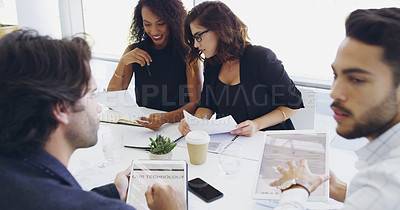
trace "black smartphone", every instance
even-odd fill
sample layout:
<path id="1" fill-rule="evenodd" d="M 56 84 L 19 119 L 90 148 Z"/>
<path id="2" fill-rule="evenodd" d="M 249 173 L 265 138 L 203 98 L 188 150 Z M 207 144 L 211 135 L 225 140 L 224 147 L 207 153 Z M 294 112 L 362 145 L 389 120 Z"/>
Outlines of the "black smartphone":
<path id="1" fill-rule="evenodd" d="M 207 183 L 203 180 L 199 178 L 195 178 L 189 181 L 188 180 L 188 185 L 189 191 L 199 197 L 206 202 L 210 202 L 220 198 L 223 197 L 223 193 L 218 190 L 212 186 Z"/>

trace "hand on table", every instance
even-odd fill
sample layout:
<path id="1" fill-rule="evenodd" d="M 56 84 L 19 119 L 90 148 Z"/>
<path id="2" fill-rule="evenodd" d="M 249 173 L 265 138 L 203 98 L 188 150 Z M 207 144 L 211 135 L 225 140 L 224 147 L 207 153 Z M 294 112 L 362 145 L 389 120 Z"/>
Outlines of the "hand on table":
<path id="1" fill-rule="evenodd" d="M 247 120 L 237 125 L 235 130 L 231 131 L 231 134 L 236 135 L 248 136 L 252 136 L 253 134 L 259 130 L 256 122 L 251 120 Z"/>
<path id="2" fill-rule="evenodd" d="M 185 136 L 191 131 L 189 126 L 186 122 L 184 118 L 180 121 L 180 123 L 178 129 L 183 136 Z"/>
<path id="3" fill-rule="evenodd" d="M 164 113 L 152 113 L 154 114 L 150 114 L 150 115 L 148 118 L 144 117 L 142 117 L 139 119 L 143 121 L 137 121 L 137 122 L 143 126 L 152 130 L 158 130 L 163 124 L 167 122 L 166 118 L 164 117 Z M 144 121 L 148 121 L 146 122 L 142 122 Z"/>
<path id="4" fill-rule="evenodd" d="M 307 161 L 308 160 L 301 159 L 299 164 L 298 167 L 294 161 L 288 161 L 287 164 L 289 167 L 289 169 L 286 169 L 280 166 L 277 167 L 277 170 L 282 174 L 281 178 L 270 183 L 271 186 L 279 186 L 285 182 L 286 181 L 295 178 L 297 178 L 302 181 L 310 185 L 310 193 L 314 191 L 321 184 L 329 179 L 329 175 L 319 175 L 311 173 L 308 166 Z"/>
<path id="5" fill-rule="evenodd" d="M 127 193 L 128 189 L 131 167 L 128 167 L 127 169 L 123 171 L 118 173 L 115 179 L 114 183 L 119 193 L 120 197 L 120 198 L 122 201 L 126 201 L 127 197 Z"/>
<path id="6" fill-rule="evenodd" d="M 157 183 L 156 182 L 153 186 L 149 186 L 145 194 L 147 202 L 149 208 L 153 210 L 186 210 L 186 202 L 184 194 L 182 191 L 170 185 L 161 185 Z"/>

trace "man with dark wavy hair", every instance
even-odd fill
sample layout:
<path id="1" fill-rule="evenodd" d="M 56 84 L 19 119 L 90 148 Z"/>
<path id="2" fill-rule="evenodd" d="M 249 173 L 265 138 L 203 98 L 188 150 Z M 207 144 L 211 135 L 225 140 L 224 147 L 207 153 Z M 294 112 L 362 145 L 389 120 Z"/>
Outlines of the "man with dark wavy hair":
<path id="1" fill-rule="evenodd" d="M 98 113 L 102 110 L 93 97 L 96 85 L 91 73 L 89 62 L 91 58 L 90 48 L 85 40 L 77 37 L 72 39 L 56 40 L 46 36 L 41 36 L 32 30 L 18 30 L 0 39 L 0 170 L 1 190 L 0 203 L 1 209 L 134 209 L 125 203 L 127 191 L 129 170 L 118 173 L 114 183 L 97 188 L 89 192 L 83 190 L 67 169 L 69 158 L 76 149 L 89 147 L 97 144 L 97 131 L 99 127 Z M 150 209 L 185 209 L 184 196 L 169 186 L 154 185 L 145 193 Z"/>
<path id="2" fill-rule="evenodd" d="M 332 66 L 335 77 L 333 82 L 331 96 L 334 100 L 331 107 L 334 112 L 334 117 L 338 124 L 336 132 L 347 139 L 365 137 L 369 140 L 368 144 L 356 152 L 359 158 L 356 166 L 359 170 L 352 180 L 349 186 L 330 172 L 330 176 L 313 174 L 309 169 L 306 160 L 301 160 L 298 165 L 292 161 L 288 161 L 289 168 L 278 167 L 279 172 L 283 175 L 280 179 L 273 182 L 271 186 L 281 186 L 283 196 L 278 209 L 293 209 L 297 208 L 304 209 L 308 197 L 318 186 L 329 178 L 330 182 L 330 197 L 344 203 L 344 209 L 400 209 L 400 201 L 398 197 L 400 190 L 400 80 L 400 8 L 385 8 L 379 9 L 357 10 L 351 13 L 346 22 L 346 37 L 340 46 Z"/>

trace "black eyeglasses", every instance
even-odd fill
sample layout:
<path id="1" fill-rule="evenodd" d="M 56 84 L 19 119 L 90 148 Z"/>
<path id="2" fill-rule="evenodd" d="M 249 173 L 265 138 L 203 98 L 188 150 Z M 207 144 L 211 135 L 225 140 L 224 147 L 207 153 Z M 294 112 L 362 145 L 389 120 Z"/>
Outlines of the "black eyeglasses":
<path id="1" fill-rule="evenodd" d="M 202 40 L 201 36 L 206 33 L 209 32 L 209 29 L 208 29 L 204 31 L 196 34 L 194 36 L 193 34 L 193 38 L 198 42 L 201 42 Z"/>

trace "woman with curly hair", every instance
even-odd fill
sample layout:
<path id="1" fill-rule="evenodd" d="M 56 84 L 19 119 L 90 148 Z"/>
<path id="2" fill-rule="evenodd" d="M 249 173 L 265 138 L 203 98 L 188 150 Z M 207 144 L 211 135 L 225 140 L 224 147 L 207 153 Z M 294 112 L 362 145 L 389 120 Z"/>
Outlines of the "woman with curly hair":
<path id="1" fill-rule="evenodd" d="M 202 58 L 200 54 L 204 54 L 204 82 L 200 100 L 195 115 L 200 118 L 210 118 L 213 113 L 217 113 L 217 118 L 229 115 L 233 117 L 238 124 L 236 129 L 231 132 L 232 134 L 250 136 L 257 131 L 269 129 L 295 129 L 289 118 L 295 114 L 303 105 L 301 94 L 287 74 L 281 62 L 270 49 L 260 46 L 251 45 L 248 40 L 247 27 L 224 3 L 217 1 L 207 1 L 196 6 L 189 12 L 184 25 L 184 36 L 186 44 L 190 47 L 187 58 L 191 63 Z M 179 130 L 184 136 L 190 131 L 190 127 L 186 124 L 185 120 L 181 120 Z"/>
<path id="2" fill-rule="evenodd" d="M 108 91 L 126 90 L 134 73 L 136 101 L 139 106 L 143 106 L 154 109 L 168 111 L 165 113 L 153 113 L 147 118 L 141 118 L 140 124 L 155 131 L 165 123 L 176 122 L 183 118 L 183 109 L 193 114 L 198 102 L 201 89 L 201 82 L 202 76 L 196 61 L 186 65 L 185 58 L 189 48 L 183 43 L 183 22 L 187 14 L 180 0 L 140 0 L 135 8 L 132 23 L 130 29 L 130 44 L 124 52 L 112 77 L 108 86 Z"/>

